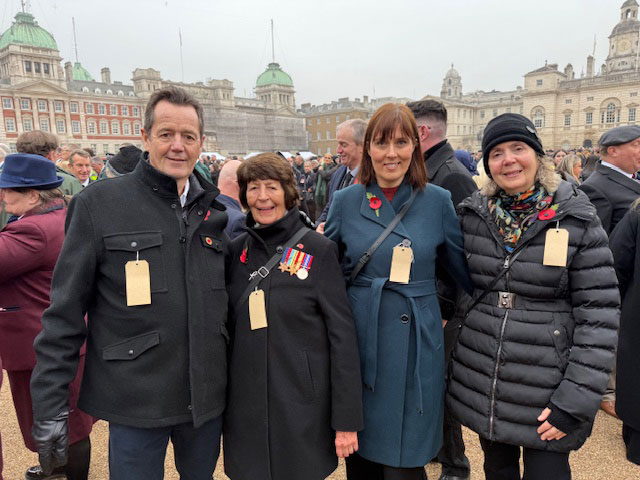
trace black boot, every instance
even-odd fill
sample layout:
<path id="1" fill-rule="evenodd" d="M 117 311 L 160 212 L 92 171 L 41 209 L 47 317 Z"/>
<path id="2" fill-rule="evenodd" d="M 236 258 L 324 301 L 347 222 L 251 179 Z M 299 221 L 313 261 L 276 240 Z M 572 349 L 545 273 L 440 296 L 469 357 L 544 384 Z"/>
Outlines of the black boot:
<path id="1" fill-rule="evenodd" d="M 45 475 L 40 465 L 39 465 L 28 468 L 25 474 L 25 480 L 46 480 L 61 479 L 65 478 L 65 467 L 59 467 L 55 469 L 50 475 Z"/>
<path id="2" fill-rule="evenodd" d="M 67 463 L 64 468 L 67 480 L 87 480 L 89 472 L 91 451 L 91 445 L 89 437 L 88 437 L 69 446 L 68 459 Z"/>

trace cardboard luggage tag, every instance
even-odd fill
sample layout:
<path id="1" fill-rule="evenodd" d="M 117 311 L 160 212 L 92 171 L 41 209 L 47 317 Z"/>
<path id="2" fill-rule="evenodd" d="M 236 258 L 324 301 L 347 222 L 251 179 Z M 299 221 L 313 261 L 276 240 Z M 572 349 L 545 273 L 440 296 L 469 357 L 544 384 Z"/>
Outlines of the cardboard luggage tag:
<path id="1" fill-rule="evenodd" d="M 149 265 L 146 260 L 139 260 L 138 258 L 134 261 L 130 261 L 125 264 L 125 272 L 126 288 L 127 306 L 132 306 L 147 305 L 151 304 L 150 280 Z"/>
<path id="2" fill-rule="evenodd" d="M 404 240 L 401 244 L 394 247 L 392 256 L 391 267 L 389 278 L 389 281 L 399 283 L 408 284 L 410 279 L 411 266 L 413 261 L 413 253 L 408 240 Z"/>
<path id="3" fill-rule="evenodd" d="M 564 229 L 560 229 L 558 224 L 555 229 L 553 228 L 548 229 L 546 234 L 544 250 L 543 265 L 550 266 L 566 267 L 567 263 L 569 236 L 568 230 Z"/>
<path id="4" fill-rule="evenodd" d="M 255 290 L 249 294 L 249 313 L 251 330 L 261 329 L 267 327 L 267 318 L 264 291 L 260 289 L 261 290 Z"/>

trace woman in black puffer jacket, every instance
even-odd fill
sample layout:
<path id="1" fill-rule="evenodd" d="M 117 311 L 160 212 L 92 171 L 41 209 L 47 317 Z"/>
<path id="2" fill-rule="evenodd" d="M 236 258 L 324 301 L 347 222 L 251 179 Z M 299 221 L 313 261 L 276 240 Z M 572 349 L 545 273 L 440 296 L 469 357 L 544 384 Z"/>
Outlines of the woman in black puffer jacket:
<path id="1" fill-rule="evenodd" d="M 606 234 L 601 227 L 595 209 L 584 194 L 555 174 L 531 122 L 521 115 L 505 114 L 492 120 L 486 127 L 483 140 L 483 162 L 491 181 L 483 189 L 461 203 L 459 210 L 469 268 L 475 287 L 474 298 L 462 303 L 462 314 L 468 311 L 460 332 L 451 367 L 447 399 L 449 407 L 458 420 L 479 434 L 485 457 L 486 479 L 520 479 L 519 463 L 520 447 L 524 447 L 524 479 L 570 479 L 569 452 L 581 447 L 589 435 L 613 361 L 619 317 L 619 294 Z M 553 266 L 545 257 L 545 250 L 562 250 L 564 232 L 568 233 L 568 249 Z"/>

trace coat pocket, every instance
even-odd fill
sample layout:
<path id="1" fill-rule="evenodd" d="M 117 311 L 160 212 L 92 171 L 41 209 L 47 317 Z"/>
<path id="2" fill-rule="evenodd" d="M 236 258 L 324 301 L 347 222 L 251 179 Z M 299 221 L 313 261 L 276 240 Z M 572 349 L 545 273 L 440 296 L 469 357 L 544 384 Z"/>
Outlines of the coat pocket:
<path id="1" fill-rule="evenodd" d="M 300 356 L 298 364 L 298 372 L 301 383 L 301 398 L 304 403 L 312 403 L 315 398 L 315 390 L 314 386 L 311 366 L 307 351 L 303 350 L 300 352 Z"/>
<path id="2" fill-rule="evenodd" d="M 569 351 L 569 344 L 566 329 L 560 325 L 551 325 L 547 328 L 552 339 L 559 362 L 560 369 L 563 373 L 568 363 Z"/>
<path id="3" fill-rule="evenodd" d="M 106 252 L 104 261 L 100 264 L 104 274 L 116 284 L 119 292 L 124 295 L 125 291 L 125 264 L 130 261 L 134 261 L 138 259 L 147 261 L 149 265 L 151 293 L 168 292 L 165 270 L 163 252 L 163 241 L 162 232 L 156 232 L 137 232 L 117 233 L 104 236 L 103 240 Z"/>
<path id="4" fill-rule="evenodd" d="M 160 335 L 158 331 L 153 331 L 148 333 L 136 336 L 114 344 L 104 347 L 102 356 L 104 360 L 134 360 L 147 351 L 160 344 Z"/>

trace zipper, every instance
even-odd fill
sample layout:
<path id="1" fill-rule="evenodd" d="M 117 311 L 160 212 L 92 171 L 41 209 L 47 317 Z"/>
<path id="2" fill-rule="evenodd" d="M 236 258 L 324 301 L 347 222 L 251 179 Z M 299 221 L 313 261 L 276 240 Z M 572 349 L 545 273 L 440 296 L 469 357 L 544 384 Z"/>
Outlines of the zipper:
<path id="1" fill-rule="evenodd" d="M 495 364 L 490 399 L 489 433 L 489 440 L 493 439 L 494 418 L 495 408 L 495 402 L 497 379 L 500 362 L 500 358 L 502 350 L 504 333 L 508 317 L 509 309 L 507 309 L 502 320 L 499 342 Z"/>

